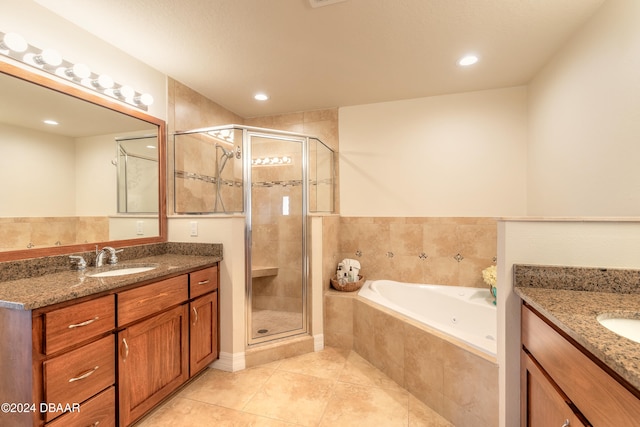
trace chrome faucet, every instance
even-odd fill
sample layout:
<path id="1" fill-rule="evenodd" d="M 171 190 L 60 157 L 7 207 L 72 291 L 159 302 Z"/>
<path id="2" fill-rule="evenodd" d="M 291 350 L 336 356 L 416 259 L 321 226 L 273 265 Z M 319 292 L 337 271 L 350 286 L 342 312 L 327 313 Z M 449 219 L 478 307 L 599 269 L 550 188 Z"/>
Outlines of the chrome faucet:
<path id="1" fill-rule="evenodd" d="M 107 261 L 108 264 L 114 265 L 118 263 L 118 258 L 116 254 L 123 251 L 123 249 L 117 250 L 112 247 L 107 246 L 100 250 L 96 247 L 96 258 L 95 267 L 102 267 L 104 263 L 104 257 L 105 253 L 109 253 L 109 258 Z"/>
<path id="2" fill-rule="evenodd" d="M 86 262 L 82 256 L 74 255 L 70 255 L 69 258 L 72 265 L 76 267 L 74 268 L 79 271 L 86 269 L 87 264 Z"/>

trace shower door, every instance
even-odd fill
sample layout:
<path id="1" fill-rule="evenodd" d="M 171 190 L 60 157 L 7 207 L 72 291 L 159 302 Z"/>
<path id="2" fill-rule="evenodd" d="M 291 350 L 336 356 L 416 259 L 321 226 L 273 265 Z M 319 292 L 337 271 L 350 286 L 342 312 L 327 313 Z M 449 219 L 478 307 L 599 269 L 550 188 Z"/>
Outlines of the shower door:
<path id="1" fill-rule="evenodd" d="M 247 319 L 248 344 L 254 344 L 304 333 L 307 329 L 306 288 L 307 284 L 306 227 L 307 208 L 306 181 L 306 137 L 247 131 L 245 145 L 245 182 L 250 183 L 250 190 L 246 194 L 249 200 L 245 200 L 247 219 Z"/>

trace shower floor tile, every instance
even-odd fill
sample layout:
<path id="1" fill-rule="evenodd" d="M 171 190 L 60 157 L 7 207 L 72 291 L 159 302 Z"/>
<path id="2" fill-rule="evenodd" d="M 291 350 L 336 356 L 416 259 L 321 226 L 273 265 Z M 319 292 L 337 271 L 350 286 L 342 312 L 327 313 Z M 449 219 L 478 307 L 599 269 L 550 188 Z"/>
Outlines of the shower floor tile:
<path id="1" fill-rule="evenodd" d="M 321 351 L 294 357 L 233 373 L 225 372 L 209 368 L 195 380 L 137 424 L 136 427 L 261 426 L 351 426 L 356 425 L 394 427 L 392 426 L 455 427 L 444 419 L 353 351 L 330 348 Z"/>
<path id="2" fill-rule="evenodd" d="M 292 312 L 273 310 L 256 310 L 254 309 L 252 313 L 252 337 L 257 338 L 261 337 L 299 329 L 302 327 L 302 314 L 298 312 Z"/>

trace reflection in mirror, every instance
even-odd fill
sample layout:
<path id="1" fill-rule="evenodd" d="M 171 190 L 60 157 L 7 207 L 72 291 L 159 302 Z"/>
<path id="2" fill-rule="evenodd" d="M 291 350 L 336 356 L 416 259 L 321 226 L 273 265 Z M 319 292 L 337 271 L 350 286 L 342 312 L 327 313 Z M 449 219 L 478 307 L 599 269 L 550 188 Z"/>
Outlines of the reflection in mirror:
<path id="1" fill-rule="evenodd" d="M 120 246 L 164 241 L 166 221 L 163 201 L 164 147 L 164 122 L 120 104 L 0 61 L 0 186 L 0 260 L 16 259 L 94 249 L 95 244 L 120 242 Z M 127 162 L 139 163 L 123 167 L 131 182 L 121 184 L 126 191 L 120 204 L 118 186 L 118 168 L 114 166 L 114 140 L 128 150 Z M 141 155 L 133 141 L 140 141 L 157 147 Z M 131 140 L 131 147 L 123 143 Z"/>
<path id="2" fill-rule="evenodd" d="M 116 138 L 118 157 L 116 164 L 117 168 L 118 196 L 118 213 L 158 213 L 158 176 L 157 172 L 158 166 L 157 135 L 148 135 L 140 137 Z"/>

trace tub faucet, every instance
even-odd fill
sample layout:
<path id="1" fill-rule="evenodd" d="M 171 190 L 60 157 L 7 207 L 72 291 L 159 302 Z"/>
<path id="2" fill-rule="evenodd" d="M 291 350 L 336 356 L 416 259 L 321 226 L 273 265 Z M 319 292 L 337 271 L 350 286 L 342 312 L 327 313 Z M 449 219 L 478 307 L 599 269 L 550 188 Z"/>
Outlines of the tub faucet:
<path id="1" fill-rule="evenodd" d="M 109 253 L 109 258 L 107 261 L 108 264 L 114 265 L 118 263 L 118 258 L 116 254 L 124 250 L 117 250 L 112 247 L 107 246 L 100 250 L 96 249 L 96 258 L 95 267 L 102 267 L 104 263 L 104 257 L 105 253 Z"/>

